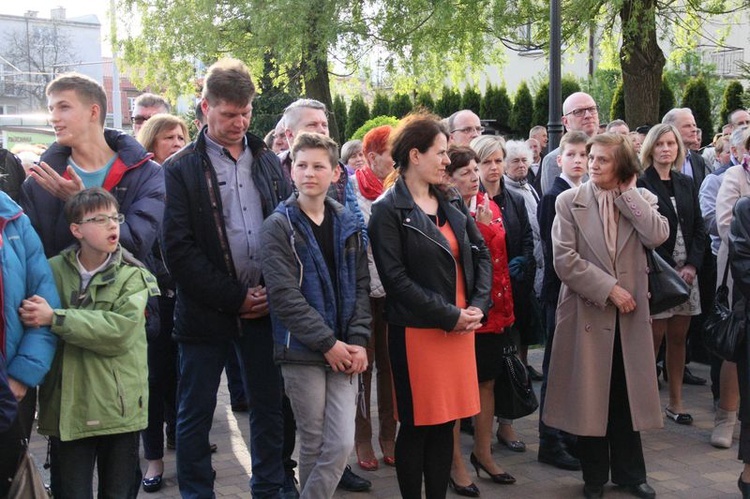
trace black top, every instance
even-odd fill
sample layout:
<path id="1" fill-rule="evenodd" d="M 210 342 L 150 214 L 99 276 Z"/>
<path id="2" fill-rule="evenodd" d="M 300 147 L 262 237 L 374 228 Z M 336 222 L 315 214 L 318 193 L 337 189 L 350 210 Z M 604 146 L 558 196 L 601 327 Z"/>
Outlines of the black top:
<path id="1" fill-rule="evenodd" d="M 333 286 L 335 290 L 337 286 L 336 272 L 335 271 L 336 267 L 334 249 L 334 239 L 333 214 L 327 204 L 325 207 L 323 220 L 319 226 L 302 210 L 301 211 L 309 223 L 318 245 L 326 263 Z"/>

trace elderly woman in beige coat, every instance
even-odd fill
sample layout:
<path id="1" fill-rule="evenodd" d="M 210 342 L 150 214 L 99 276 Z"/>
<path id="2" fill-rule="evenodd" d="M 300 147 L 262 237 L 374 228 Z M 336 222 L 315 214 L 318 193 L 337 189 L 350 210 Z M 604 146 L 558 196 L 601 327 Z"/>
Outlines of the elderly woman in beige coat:
<path id="1" fill-rule="evenodd" d="M 607 133 L 595 136 L 588 143 L 590 181 L 559 196 L 556 203 L 556 216 L 552 229 L 554 267 L 562 282 L 543 418 L 545 424 L 579 436 L 578 449 L 583 473 L 585 497 L 601 497 L 611 469 L 613 482 L 637 497 L 655 497 L 655 492 L 646 482 L 646 473 L 639 431 L 662 427 L 648 300 L 648 282 L 645 249 L 659 246 L 669 235 L 668 221 L 657 210 L 657 199 L 652 193 L 635 187 L 639 163 L 631 143 L 624 136 Z"/>

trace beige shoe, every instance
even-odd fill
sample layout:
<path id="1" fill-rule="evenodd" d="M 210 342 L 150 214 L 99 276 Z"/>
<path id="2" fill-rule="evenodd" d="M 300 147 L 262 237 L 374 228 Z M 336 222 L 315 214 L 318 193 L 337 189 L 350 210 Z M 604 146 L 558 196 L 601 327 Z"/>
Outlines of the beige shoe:
<path id="1" fill-rule="evenodd" d="M 715 425 L 711 435 L 710 442 L 712 446 L 719 448 L 729 448 L 731 447 L 735 424 L 737 419 L 737 415 L 736 411 L 727 411 L 717 407 L 715 418 Z"/>

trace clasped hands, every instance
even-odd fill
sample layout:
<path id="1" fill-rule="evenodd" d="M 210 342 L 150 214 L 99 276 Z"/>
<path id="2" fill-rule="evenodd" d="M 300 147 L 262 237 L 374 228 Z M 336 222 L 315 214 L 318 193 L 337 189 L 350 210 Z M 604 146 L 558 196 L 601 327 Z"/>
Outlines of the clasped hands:
<path id="1" fill-rule="evenodd" d="M 477 307 L 473 306 L 468 307 L 460 310 L 459 318 L 454 328 L 450 333 L 453 334 L 465 334 L 473 332 L 481 327 L 481 321 L 484 315 L 482 311 Z"/>
<path id="2" fill-rule="evenodd" d="M 333 347 L 324 353 L 324 357 L 334 372 L 341 372 L 347 374 L 357 374 L 361 373 L 367 369 L 368 365 L 367 353 L 364 347 L 348 344 L 337 339 Z"/>

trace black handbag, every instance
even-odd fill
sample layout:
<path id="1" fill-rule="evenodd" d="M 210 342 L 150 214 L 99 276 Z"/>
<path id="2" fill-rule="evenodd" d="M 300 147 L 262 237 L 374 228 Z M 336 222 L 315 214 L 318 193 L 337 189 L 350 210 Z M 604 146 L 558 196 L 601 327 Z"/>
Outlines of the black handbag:
<path id="1" fill-rule="evenodd" d="M 538 408 L 539 404 L 527 372 L 526 368 L 518 357 L 515 346 L 504 347 L 502 359 L 502 369 L 495 381 L 495 416 L 506 419 L 519 419 L 532 413 Z"/>
<path id="2" fill-rule="evenodd" d="M 733 309 L 729 304 L 727 280 L 729 265 L 727 261 L 721 285 L 717 288 L 712 308 L 704 323 L 703 341 L 705 346 L 710 352 L 727 361 L 736 362 L 739 352 L 739 348 L 745 336 L 745 317 L 744 308 L 739 301 Z"/>
<path id="3" fill-rule="evenodd" d="M 653 315 L 663 312 L 686 302 L 689 298 L 689 287 L 673 267 L 666 262 L 655 250 L 646 248 L 646 257 L 648 269 L 649 293 L 649 300 L 650 314 Z"/>

